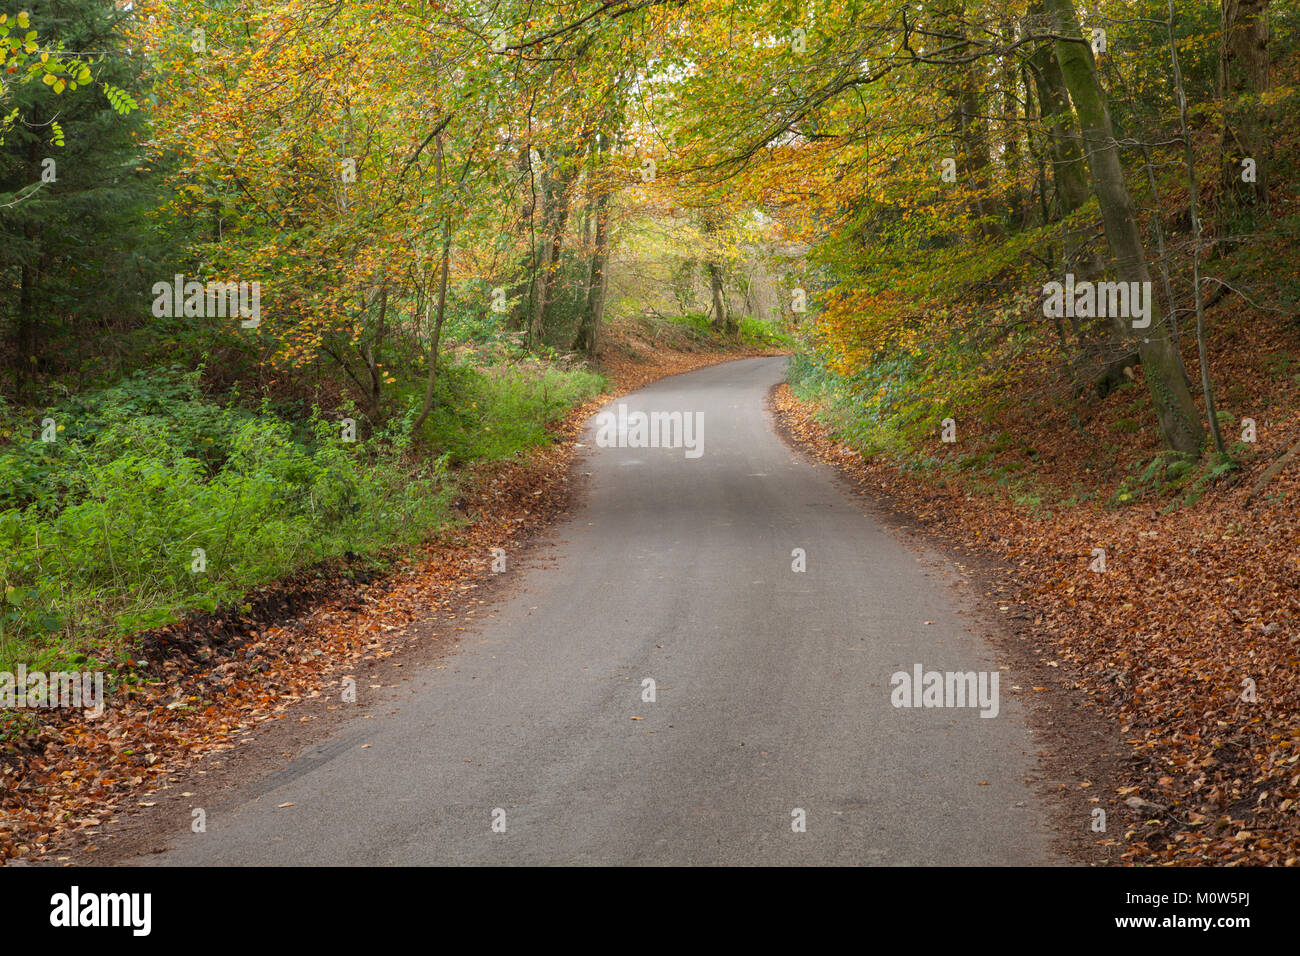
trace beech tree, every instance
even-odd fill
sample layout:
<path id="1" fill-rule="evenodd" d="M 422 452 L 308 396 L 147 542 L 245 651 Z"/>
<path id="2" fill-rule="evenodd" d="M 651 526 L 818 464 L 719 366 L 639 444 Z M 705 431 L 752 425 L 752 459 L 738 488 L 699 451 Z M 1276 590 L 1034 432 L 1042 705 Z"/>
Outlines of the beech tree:
<path id="1" fill-rule="evenodd" d="M 1047 22 L 1057 36 L 1054 48 L 1079 121 L 1093 183 L 1118 278 L 1123 282 L 1152 283 L 1134 204 L 1127 188 L 1108 108 L 1099 84 L 1091 47 L 1082 34 L 1072 0 L 1044 0 Z M 1136 344 L 1164 439 L 1171 449 L 1199 456 L 1206 433 L 1185 378 L 1157 297 L 1151 297 L 1150 327 L 1136 335 L 1117 318 L 1113 320 L 1117 340 Z"/>

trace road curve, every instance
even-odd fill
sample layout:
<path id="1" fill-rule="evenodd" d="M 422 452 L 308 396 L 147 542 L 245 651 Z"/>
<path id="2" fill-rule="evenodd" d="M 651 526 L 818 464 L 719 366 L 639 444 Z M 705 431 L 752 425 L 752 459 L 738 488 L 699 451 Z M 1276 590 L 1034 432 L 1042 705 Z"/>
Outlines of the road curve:
<path id="1" fill-rule="evenodd" d="M 283 768 L 208 811 L 206 834 L 177 833 L 166 851 L 133 862 L 170 865 L 401 864 L 1032 864 L 1053 862 L 1046 809 L 1029 780 L 1036 774 L 1033 739 L 1003 671 L 999 713 L 988 719 L 975 707 L 894 707 L 890 676 L 899 671 L 998 671 L 998 656 L 957 617 L 953 591 L 838 487 L 829 468 L 804 461 L 776 436 L 763 401 L 783 373 L 784 358 L 735 361 L 664 380 L 622 399 L 628 410 L 702 413 L 703 441 L 698 458 L 681 448 L 597 447 L 593 424 L 580 470 L 591 473 L 586 500 L 558 530 L 544 563 L 507 570 L 522 576 L 491 617 L 466 634 L 458 652 L 410 676 L 390 704 L 352 721 Z M 794 548 L 806 552 L 806 572 L 792 571 Z M 654 680 L 655 701 L 644 700 L 646 679 Z"/>

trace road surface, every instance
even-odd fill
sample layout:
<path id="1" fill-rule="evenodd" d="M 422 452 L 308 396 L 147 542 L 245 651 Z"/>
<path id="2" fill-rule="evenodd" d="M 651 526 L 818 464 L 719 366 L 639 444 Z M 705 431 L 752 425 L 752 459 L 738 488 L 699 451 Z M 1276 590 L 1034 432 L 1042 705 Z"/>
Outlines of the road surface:
<path id="1" fill-rule="evenodd" d="M 978 707 L 893 707 L 891 675 L 900 671 L 998 671 L 997 654 L 958 618 L 953 591 L 839 487 L 828 467 L 808 463 L 781 442 L 765 409 L 765 395 L 783 375 L 784 358 L 731 362 L 667 379 L 621 399 L 628 410 L 703 413 L 699 457 L 682 448 L 597 447 L 594 425 L 579 469 L 591 473 L 586 500 L 557 532 L 544 563 L 510 570 L 522 576 L 493 616 L 466 634 L 458 652 L 414 674 L 372 719 L 354 719 L 275 773 L 207 811 L 207 833 L 175 833 L 167 851 L 134 861 L 147 864 L 614 864 L 1031 864 L 1052 862 L 1046 810 L 1032 783 L 1035 743 L 1003 670 L 998 716 L 981 718 Z M 792 571 L 795 548 L 806 553 L 806 572 Z"/>

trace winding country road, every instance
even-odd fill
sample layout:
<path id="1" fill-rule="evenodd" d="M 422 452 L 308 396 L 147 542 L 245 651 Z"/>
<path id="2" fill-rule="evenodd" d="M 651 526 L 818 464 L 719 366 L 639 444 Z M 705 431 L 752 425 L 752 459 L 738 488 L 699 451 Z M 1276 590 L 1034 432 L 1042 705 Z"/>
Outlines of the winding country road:
<path id="1" fill-rule="evenodd" d="M 506 572 L 522 576 L 491 617 L 466 634 L 458 652 L 409 676 L 389 706 L 343 724 L 329 739 L 210 811 L 206 834 L 176 833 L 168 851 L 136 860 L 147 864 L 1029 864 L 1053 862 L 1046 809 L 1033 784 L 1035 746 L 1007 672 L 1002 672 L 1000 710 L 991 720 L 974 708 L 894 708 L 890 677 L 897 670 L 997 671 L 998 656 L 959 616 L 952 587 L 877 523 L 837 484 L 829 467 L 807 463 L 777 436 L 765 407 L 766 392 L 782 377 L 785 359 L 752 359 L 671 377 L 622 399 L 630 410 L 703 412 L 703 455 L 690 459 L 682 449 L 596 447 L 594 426 L 579 470 L 591 473 L 586 497 L 538 560 Z M 795 548 L 806 550 L 807 571 L 791 570 Z M 493 809 L 504 810 L 505 832 L 493 832 Z M 646 678 L 655 681 L 656 701 L 642 701 Z M 806 814 L 806 832 L 792 829 L 796 808 Z"/>

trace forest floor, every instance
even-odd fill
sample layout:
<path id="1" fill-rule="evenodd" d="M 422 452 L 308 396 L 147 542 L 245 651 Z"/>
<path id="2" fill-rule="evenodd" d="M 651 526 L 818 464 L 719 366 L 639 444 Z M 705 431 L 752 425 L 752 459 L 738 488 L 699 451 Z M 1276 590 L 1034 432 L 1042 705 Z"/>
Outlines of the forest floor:
<path id="1" fill-rule="evenodd" d="M 571 501 L 570 465 L 583 424 L 602 403 L 657 379 L 719 362 L 777 352 L 698 341 L 632 324 L 610 329 L 602 363 L 612 389 L 575 409 L 553 428 L 554 442 L 513 459 L 461 471 L 460 520 L 428 541 L 418 555 L 397 557 L 392 571 L 379 574 L 339 560 L 314 567 L 250 594 L 244 606 L 196 616 L 136 636 L 135 660 L 107 678 L 113 691 L 98 719 L 66 708 L 26 711 L 24 732 L 0 743 L 0 862 L 57 861 L 99 852 L 104 825 L 151 812 L 179 795 L 167 792 L 206 757 L 232 752 L 278 722 L 321 722 L 338 709 L 346 679 L 365 680 L 362 671 L 386 662 L 411 641 L 405 624 L 437 621 L 442 641 L 451 647 L 461 620 L 471 621 L 493 584 L 493 548 L 515 552 L 565 512 Z"/>
<path id="2" fill-rule="evenodd" d="M 815 403 L 802 401 L 783 385 L 772 403 L 786 430 L 811 453 L 836 466 L 865 496 L 892 505 L 952 548 L 991 559 L 998 566 L 1002 613 L 1020 621 L 1038 653 L 1060 672 L 1066 688 L 1090 701 L 1113 721 L 1129 748 L 1114 792 L 1095 795 L 1108 817 L 1106 831 L 1092 834 L 1099 846 L 1129 864 L 1296 865 L 1300 856 L 1300 509 L 1300 461 L 1283 468 L 1259 495 L 1251 492 L 1260 477 L 1300 436 L 1290 379 L 1280 388 L 1256 352 L 1220 345 L 1213 354 L 1229 356 L 1215 378 L 1234 382 L 1233 405 L 1252 410 L 1261 425 L 1260 450 L 1189 503 L 1124 494 L 1123 500 L 1066 500 L 1070 489 L 1101 486 L 1094 455 L 1125 444 L 1105 425 L 1131 413 L 1136 390 L 1112 397 L 1082 438 L 1043 404 L 1019 403 L 1025 421 L 1015 445 L 1042 484 L 1059 488 L 1054 504 L 1016 502 L 989 492 L 989 483 L 960 468 L 915 468 L 898 457 L 864 456 L 835 438 Z M 1136 460 L 1153 449 L 1125 447 L 1123 454 Z"/>

